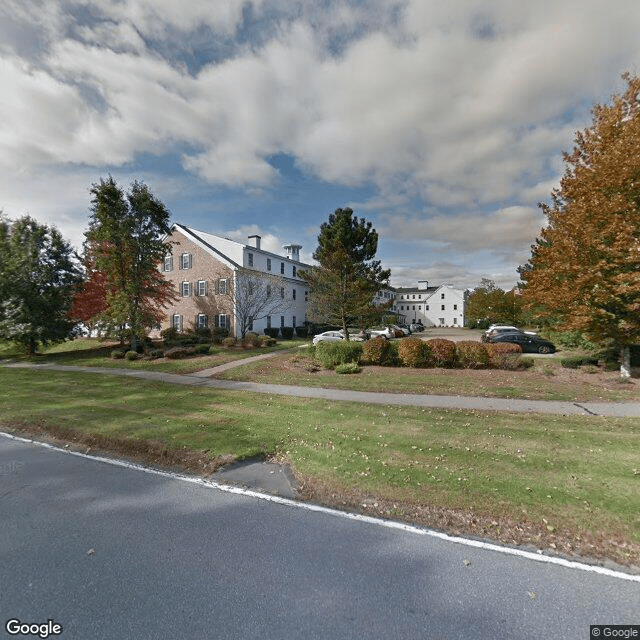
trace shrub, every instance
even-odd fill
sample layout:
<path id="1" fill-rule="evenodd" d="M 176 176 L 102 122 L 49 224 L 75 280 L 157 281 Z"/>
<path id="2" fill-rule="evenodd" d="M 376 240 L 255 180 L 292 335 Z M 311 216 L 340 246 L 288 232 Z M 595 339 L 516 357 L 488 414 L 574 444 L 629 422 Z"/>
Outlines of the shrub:
<path id="1" fill-rule="evenodd" d="M 535 361 L 534 358 L 530 357 L 523 357 L 521 358 L 520 359 L 520 366 L 525 369 L 531 368 L 535 365 Z"/>
<path id="2" fill-rule="evenodd" d="M 360 372 L 360 368 L 358 364 L 354 362 L 350 362 L 348 363 L 340 364 L 335 367 L 335 372 L 339 374 L 355 374 Z"/>
<path id="3" fill-rule="evenodd" d="M 130 350 L 125 353 L 125 358 L 130 361 L 136 360 L 138 358 L 138 354 L 137 351 Z"/>
<path id="4" fill-rule="evenodd" d="M 112 359 L 123 359 L 125 356 L 125 351 L 121 350 L 113 350 L 110 355 Z"/>
<path id="5" fill-rule="evenodd" d="M 437 338 L 428 340 L 427 343 L 431 350 L 432 355 L 432 359 L 434 366 L 448 368 L 454 367 L 456 362 L 456 346 L 455 342 L 445 339 L 439 339 Z"/>
<path id="6" fill-rule="evenodd" d="M 248 332 L 245 336 L 243 340 L 244 346 L 249 347 L 257 347 L 261 345 L 261 337 L 257 333 L 253 332 Z"/>
<path id="7" fill-rule="evenodd" d="M 484 344 L 476 341 L 467 340 L 456 343 L 457 359 L 459 366 L 469 369 L 480 369 L 488 367 L 490 361 L 489 354 Z"/>
<path id="8" fill-rule="evenodd" d="M 162 349 L 158 349 L 154 348 L 149 350 L 148 355 L 150 358 L 155 359 L 160 358 L 164 356 L 164 353 Z"/>
<path id="9" fill-rule="evenodd" d="M 566 368 L 577 369 L 581 366 L 586 365 L 598 365 L 598 359 L 594 357 L 588 356 L 574 356 L 570 357 L 561 358 L 560 363 L 562 367 Z"/>
<path id="10" fill-rule="evenodd" d="M 210 345 L 208 344 L 197 344 L 194 349 L 196 354 L 201 355 L 207 354 L 209 353 Z"/>
<path id="11" fill-rule="evenodd" d="M 509 370 L 514 370 L 520 368 L 520 358 L 522 351 L 521 346 L 513 343 L 487 343 L 485 346 L 489 355 L 490 360 L 490 364 L 493 368 Z"/>
<path id="12" fill-rule="evenodd" d="M 181 359 L 195 354 L 195 347 L 173 347 L 165 352 L 165 357 L 172 359 Z"/>
<path id="13" fill-rule="evenodd" d="M 277 343 L 276 339 L 266 335 L 262 335 L 264 336 L 259 336 L 259 346 L 263 347 L 267 347 L 275 345 Z"/>
<path id="14" fill-rule="evenodd" d="M 225 347 L 231 347 L 235 346 L 237 342 L 235 337 L 229 336 L 230 337 L 225 337 L 222 341 L 222 345 Z"/>
<path id="15" fill-rule="evenodd" d="M 217 344 L 221 344 L 223 339 L 229 335 L 229 331 L 223 327 L 214 327 L 211 331 L 211 338 L 213 342 Z"/>
<path id="16" fill-rule="evenodd" d="M 313 353 L 313 357 L 321 363 L 325 368 L 332 369 L 338 365 L 349 363 L 358 363 L 362 354 L 362 343 L 343 340 L 336 342 L 321 342 L 315 346 Z"/>
<path id="17" fill-rule="evenodd" d="M 391 342 L 383 337 L 377 337 L 363 343 L 362 361 L 372 365 L 389 366 L 395 366 L 398 361 L 398 352 L 396 343 Z"/>
<path id="18" fill-rule="evenodd" d="M 399 360 L 403 365 L 408 367 L 423 368 L 429 367 L 432 362 L 431 350 L 428 344 L 424 341 L 418 338 L 406 338 L 398 343 L 397 347 Z"/>
<path id="19" fill-rule="evenodd" d="M 219 353 L 221 351 L 220 350 L 217 346 L 211 345 L 210 347 L 209 345 L 208 351 L 209 355 L 215 355 Z"/>
<path id="20" fill-rule="evenodd" d="M 297 337 L 302 338 L 306 338 L 308 335 L 308 330 L 306 326 L 296 326 L 295 330 Z"/>
<path id="21" fill-rule="evenodd" d="M 265 328 L 264 330 L 264 334 L 270 337 L 275 339 L 278 337 L 279 333 L 279 328 L 275 327 L 270 327 L 272 328 Z"/>
<path id="22" fill-rule="evenodd" d="M 175 327 L 168 327 L 160 332 L 161 337 L 165 343 L 170 342 L 175 342 L 178 338 L 178 332 Z"/>
<path id="23" fill-rule="evenodd" d="M 294 335 L 294 327 L 281 327 L 280 332 L 281 330 L 282 337 L 285 339 L 292 339 Z"/>

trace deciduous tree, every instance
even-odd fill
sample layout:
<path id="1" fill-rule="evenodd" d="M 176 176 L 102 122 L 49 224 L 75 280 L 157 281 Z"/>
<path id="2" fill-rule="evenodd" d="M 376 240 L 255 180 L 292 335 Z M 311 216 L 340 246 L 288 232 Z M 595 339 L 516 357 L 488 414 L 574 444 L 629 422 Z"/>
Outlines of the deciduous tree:
<path id="1" fill-rule="evenodd" d="M 74 290 L 81 278 L 79 262 L 70 244 L 66 242 L 56 228 L 40 224 L 27 216 L 13 222 L 0 218 L 0 337 L 6 340 L 13 340 L 23 345 L 29 354 L 35 353 L 38 344 L 62 341 L 69 337 L 74 324 L 68 316 Z"/>
<path id="2" fill-rule="evenodd" d="M 525 321 L 525 314 L 523 310 L 523 303 L 521 295 L 514 290 L 506 291 L 495 286 L 495 281 L 483 278 L 480 285 L 469 294 L 466 305 L 466 317 L 470 326 L 474 326 L 480 322 L 486 321 L 487 325 L 491 323 L 498 323 L 512 325 L 522 325 Z"/>
<path id="3" fill-rule="evenodd" d="M 362 218 L 358 219 L 350 208 L 338 209 L 321 225 L 317 248 L 313 256 L 320 265 L 301 274 L 309 284 L 308 318 L 313 321 L 341 325 L 347 339 L 349 339 L 348 325 L 365 317 L 370 317 L 373 306 L 373 299 L 377 291 L 388 284 L 390 271 L 382 269 L 380 260 L 375 260 L 378 242 L 378 235 L 371 223 Z"/>
<path id="4" fill-rule="evenodd" d="M 121 339 L 128 339 L 133 343 L 145 335 L 147 330 L 159 322 L 163 315 L 163 310 L 177 295 L 169 282 L 165 280 L 157 266 L 172 249 L 164 239 L 169 232 L 169 213 L 163 203 L 153 196 L 146 185 L 135 181 L 125 195 L 113 178 L 109 178 L 91 186 L 92 201 L 90 225 L 86 235 L 93 259 L 93 269 L 103 273 L 106 307 L 101 314 L 104 319 L 121 329 Z"/>
<path id="5" fill-rule="evenodd" d="M 525 286 L 524 295 L 531 308 L 541 317 L 557 320 L 564 328 L 580 330 L 592 340 L 601 343 L 614 342 L 628 353 L 628 346 L 640 341 L 640 79 L 626 75 L 627 89 L 606 105 L 596 105 L 593 110 L 593 121 L 590 127 L 576 134 L 574 151 L 564 155 L 565 171 L 559 188 L 552 192 L 552 205 L 540 204 L 547 218 L 547 224 L 533 248 L 530 260 L 520 271 Z"/>

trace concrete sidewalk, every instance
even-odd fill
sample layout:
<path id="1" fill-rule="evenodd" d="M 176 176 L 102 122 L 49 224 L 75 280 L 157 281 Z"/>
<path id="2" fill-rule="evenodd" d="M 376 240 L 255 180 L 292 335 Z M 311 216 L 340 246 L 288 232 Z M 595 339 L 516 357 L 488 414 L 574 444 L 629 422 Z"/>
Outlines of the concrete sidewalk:
<path id="1" fill-rule="evenodd" d="M 207 377 L 232 366 L 240 366 L 253 360 L 263 359 L 271 354 L 265 354 L 196 373 L 185 375 L 148 371 L 48 364 L 15 363 L 3 365 L 9 367 L 91 373 L 131 377 L 171 384 L 195 386 L 265 394 L 312 398 L 321 398 L 334 401 L 361 402 L 361 403 L 429 408 L 475 410 L 520 413 L 536 413 L 560 415 L 576 415 L 616 417 L 640 417 L 640 402 L 585 402 L 551 401 L 462 396 L 453 396 L 368 392 L 310 387 L 221 380 Z"/>

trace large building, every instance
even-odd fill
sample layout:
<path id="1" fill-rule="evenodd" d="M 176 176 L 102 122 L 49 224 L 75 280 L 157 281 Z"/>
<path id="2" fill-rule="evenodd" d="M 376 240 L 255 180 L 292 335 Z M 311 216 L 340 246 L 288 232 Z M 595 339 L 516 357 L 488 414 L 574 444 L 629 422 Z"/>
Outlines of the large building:
<path id="1" fill-rule="evenodd" d="M 409 323 L 421 321 L 423 325 L 428 326 L 464 327 L 465 322 L 465 308 L 466 294 L 464 290 L 456 288 L 449 284 L 434 286 L 429 286 L 427 281 L 418 281 L 417 287 L 405 288 L 395 288 L 395 300 L 392 309 L 404 322 Z"/>
<path id="2" fill-rule="evenodd" d="M 161 268 L 166 279 L 173 283 L 179 297 L 167 309 L 167 315 L 160 329 L 174 327 L 180 331 L 205 327 L 223 327 L 236 337 L 241 335 L 243 313 L 247 311 L 249 294 L 255 290 L 254 298 L 267 294 L 274 303 L 255 314 L 256 318 L 248 317 L 245 323 L 247 330 L 263 333 L 265 328 L 295 327 L 304 323 L 308 288 L 298 273 L 310 266 L 299 260 L 300 245 L 292 244 L 284 247 L 286 255 L 279 255 L 262 249 L 260 236 L 249 236 L 250 245 L 196 230 L 180 224 L 174 224 L 167 239 L 172 247 L 171 254 L 167 255 Z M 274 311 L 257 318 L 269 309 Z"/>

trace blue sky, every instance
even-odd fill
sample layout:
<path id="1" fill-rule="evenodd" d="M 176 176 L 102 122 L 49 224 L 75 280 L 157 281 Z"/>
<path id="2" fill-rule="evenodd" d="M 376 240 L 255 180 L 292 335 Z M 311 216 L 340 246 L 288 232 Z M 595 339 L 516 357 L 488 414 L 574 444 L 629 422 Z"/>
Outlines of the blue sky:
<path id="1" fill-rule="evenodd" d="M 631 0 L 459 0 L 449 3 L 436 0 L 176 0 L 2 0 L 0 13 L 0 208 L 9 218 L 26 214 L 58 227 L 66 238 L 79 247 L 87 226 L 90 185 L 111 174 L 125 188 L 136 179 L 145 182 L 170 209 L 174 221 L 243 241 L 251 234 L 261 234 L 265 248 L 278 252 L 285 243 L 303 244 L 302 257 L 311 258 L 320 226 L 336 208 L 348 206 L 372 223 L 380 235 L 378 256 L 391 271 L 392 285 L 409 286 L 421 280 L 473 288 L 486 276 L 505 288 L 513 285 L 544 220 L 536 204 L 547 199 L 563 173 L 561 153 L 571 149 L 575 132 L 589 125 L 591 107 L 623 89 L 622 72 L 637 73 L 640 62 L 640 9 Z"/>

